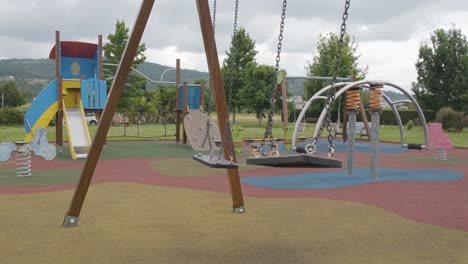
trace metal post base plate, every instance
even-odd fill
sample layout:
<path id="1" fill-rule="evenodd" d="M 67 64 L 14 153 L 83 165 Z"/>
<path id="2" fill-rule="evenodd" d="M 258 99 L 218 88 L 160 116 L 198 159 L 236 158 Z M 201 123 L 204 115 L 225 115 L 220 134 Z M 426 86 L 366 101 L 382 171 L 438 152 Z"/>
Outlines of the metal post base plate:
<path id="1" fill-rule="evenodd" d="M 56 147 L 57 151 L 61 153 L 62 151 L 63 153 L 64 147 L 60 145 L 56 145 Z"/>
<path id="2" fill-rule="evenodd" d="M 76 227 L 78 225 L 79 221 L 79 217 L 69 216 L 68 213 L 65 217 L 63 224 L 63 227 Z"/>
<path id="3" fill-rule="evenodd" d="M 245 213 L 246 211 L 244 206 L 239 206 L 241 207 L 233 208 L 233 213 Z"/>

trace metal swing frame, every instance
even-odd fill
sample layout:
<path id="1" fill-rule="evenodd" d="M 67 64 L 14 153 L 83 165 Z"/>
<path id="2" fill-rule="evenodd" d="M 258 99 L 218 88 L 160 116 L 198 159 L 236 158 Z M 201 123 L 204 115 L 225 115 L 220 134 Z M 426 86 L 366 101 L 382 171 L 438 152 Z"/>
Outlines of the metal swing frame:
<path id="1" fill-rule="evenodd" d="M 341 59 L 341 54 L 344 41 L 344 37 L 346 30 L 346 23 L 348 16 L 348 10 L 350 6 L 350 0 L 346 0 L 344 12 L 342 16 L 342 20 L 339 47 L 337 51 L 331 88 L 328 91 L 326 99 L 326 107 L 324 108 L 326 123 L 320 126 L 318 132 L 315 136 L 311 145 L 301 150 L 293 148 L 294 153 L 269 157 L 265 157 L 263 151 L 263 157 L 247 158 L 247 164 L 251 164 L 267 166 L 292 167 L 323 167 L 342 168 L 342 161 L 334 159 L 335 146 L 333 145 L 330 126 L 331 118 L 331 109 L 334 103 L 335 97 L 335 84 L 337 80 L 337 75 Z M 276 86 L 273 82 L 273 95 L 271 101 L 269 114 L 264 136 L 263 142 L 268 136 L 271 142 L 271 146 L 274 151 L 276 147 L 273 138 L 271 130 L 276 99 L 278 95 L 280 82 L 277 75 Z M 322 131 L 326 127 L 328 131 L 329 151 L 329 158 L 309 155 L 314 153 L 317 143 Z M 278 39 L 278 50 L 276 60 L 275 74 L 279 75 L 279 64 L 282 44 L 286 4 L 286 0 L 283 0 L 283 12 L 281 17 L 280 32 Z M 286 76 L 282 76 L 281 82 L 285 81 Z M 300 116 L 298 120 L 302 120 Z"/>

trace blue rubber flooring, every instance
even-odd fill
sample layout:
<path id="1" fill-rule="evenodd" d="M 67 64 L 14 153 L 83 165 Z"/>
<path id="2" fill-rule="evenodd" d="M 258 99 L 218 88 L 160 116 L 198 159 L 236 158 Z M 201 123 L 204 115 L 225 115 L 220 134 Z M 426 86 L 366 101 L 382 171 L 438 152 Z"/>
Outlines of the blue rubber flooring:
<path id="1" fill-rule="evenodd" d="M 379 145 L 380 153 L 385 154 L 393 154 L 404 153 L 408 151 L 406 148 L 402 148 L 399 144 L 390 144 L 380 143 Z M 370 153 L 371 149 L 370 142 L 355 142 L 354 151 L 360 153 Z M 347 148 L 348 144 L 343 142 L 342 140 L 336 140 L 332 143 L 334 143 L 336 148 L 336 152 L 347 152 Z M 328 153 L 328 140 L 320 140 L 318 144 L 318 153 Z M 305 141 L 308 142 L 304 144 L 308 144 L 311 142 Z"/>
<path id="2" fill-rule="evenodd" d="M 278 189 L 314 189 L 335 188 L 351 186 L 372 182 L 369 168 L 354 168 L 353 172 L 353 176 L 347 176 L 346 170 L 342 170 L 322 172 L 272 176 L 247 177 L 240 180 L 243 182 L 254 186 Z M 438 181 L 451 181 L 458 180 L 464 177 L 463 173 L 448 170 L 436 169 L 410 170 L 406 169 L 382 168 L 379 171 L 379 179 L 376 181 L 411 181 L 415 182 Z"/>

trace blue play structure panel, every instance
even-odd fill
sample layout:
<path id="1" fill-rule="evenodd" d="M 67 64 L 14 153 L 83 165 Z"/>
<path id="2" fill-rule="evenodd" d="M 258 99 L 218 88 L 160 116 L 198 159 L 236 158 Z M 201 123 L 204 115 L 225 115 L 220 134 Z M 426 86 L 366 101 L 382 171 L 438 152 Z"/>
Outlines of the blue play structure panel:
<path id="1" fill-rule="evenodd" d="M 347 176 L 346 170 L 340 170 L 312 173 L 272 176 L 247 177 L 240 180 L 243 182 L 254 186 L 278 189 L 323 189 L 345 187 L 374 182 L 370 176 L 370 168 L 353 168 L 353 176 Z M 440 169 L 414 170 L 389 168 L 383 168 L 379 170 L 379 179 L 376 181 L 405 181 L 420 182 L 443 181 L 452 181 L 462 179 L 465 174 L 459 172 Z"/>
<path id="2" fill-rule="evenodd" d="M 107 97 L 107 85 L 105 80 L 101 80 L 94 78 L 89 79 L 81 81 L 81 99 L 84 109 L 88 109 L 99 110 L 103 109 L 105 105 Z"/>
<path id="3" fill-rule="evenodd" d="M 187 103 L 189 107 L 189 109 L 199 109 L 201 101 L 201 87 L 197 85 L 188 85 L 187 88 Z M 179 86 L 179 109 L 185 109 L 184 104 L 184 90 L 183 86 Z"/>
<path id="4" fill-rule="evenodd" d="M 380 153 L 387 154 L 392 154 L 405 153 L 408 151 L 406 148 L 402 148 L 399 144 L 388 144 L 380 143 L 379 145 Z M 371 149 L 370 142 L 355 142 L 354 147 L 354 151 L 357 153 L 370 153 Z M 336 140 L 332 142 L 334 143 L 336 152 L 346 153 L 348 144 L 343 142 L 342 140 Z M 318 143 L 318 147 L 317 152 L 320 153 L 328 153 L 328 148 L 329 142 L 325 139 L 320 139 Z M 298 143 L 297 146 L 304 146 L 311 143 L 311 140 L 307 140 L 304 142 Z"/>
<path id="5" fill-rule="evenodd" d="M 86 79 L 92 78 L 96 77 L 97 61 L 96 59 L 77 58 L 67 57 L 61 57 L 61 74 L 63 79 L 80 79 L 82 75 Z"/>

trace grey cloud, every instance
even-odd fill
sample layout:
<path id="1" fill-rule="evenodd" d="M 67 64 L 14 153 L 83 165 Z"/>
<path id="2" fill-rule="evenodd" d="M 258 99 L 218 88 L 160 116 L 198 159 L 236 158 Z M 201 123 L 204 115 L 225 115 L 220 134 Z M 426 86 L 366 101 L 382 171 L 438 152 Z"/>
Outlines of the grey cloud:
<path id="1" fill-rule="evenodd" d="M 112 4 L 106 1 L 94 1 L 90 0 L 74 1 L 54 1 L 50 0 L 36 1 L 31 0 L 27 1 L 9 1 L 2 0 L 0 4 L 2 5 L 2 11 L 0 11 L 0 31 L 2 36 L 14 37 L 26 41 L 45 41 L 53 39 L 55 30 L 61 30 L 67 35 L 77 38 L 90 37 L 105 32 L 109 32 L 115 22 L 118 18 L 125 19 L 125 18 L 134 20 L 133 16 L 127 17 L 126 12 L 132 9 L 136 10 L 137 7 L 129 5 L 128 1 L 112 1 Z"/>
<path id="2" fill-rule="evenodd" d="M 0 36 L 9 38 L 13 42 L 33 43 L 38 42 L 53 44 L 54 32 L 57 29 L 62 31 L 63 39 L 94 39 L 97 34 L 106 35 L 113 32 L 116 19 L 123 19 L 129 27 L 132 27 L 140 1 L 126 0 L 65 0 L 61 1 L 55 0 L 0 0 Z M 386 1 L 380 0 L 352 0 L 347 32 L 356 37 L 357 42 L 370 42 L 379 40 L 396 41 L 404 41 L 410 39 L 417 33 L 430 30 L 435 17 L 455 11 L 468 11 L 468 1 L 448 0 L 443 1 L 403 0 Z M 156 2 L 143 39 L 148 48 L 160 50 L 173 45 L 182 52 L 203 53 L 203 46 L 201 38 L 196 4 L 194 0 L 162 0 Z M 311 54 L 315 48 L 316 38 L 319 33 L 338 32 L 342 14 L 344 1 L 340 0 L 321 1 L 317 0 L 297 0 L 288 2 L 284 46 L 285 52 L 297 52 Z M 282 1 L 260 0 L 240 1 L 239 26 L 245 27 L 257 44 L 267 46 L 271 50 L 275 51 L 281 11 Z M 221 54 L 228 48 L 232 32 L 234 1 L 218 1 L 217 23 L 216 32 L 218 49 Z M 2 58 L 8 54 L 0 54 Z"/>

